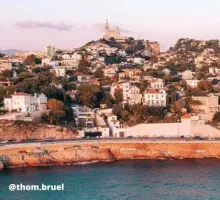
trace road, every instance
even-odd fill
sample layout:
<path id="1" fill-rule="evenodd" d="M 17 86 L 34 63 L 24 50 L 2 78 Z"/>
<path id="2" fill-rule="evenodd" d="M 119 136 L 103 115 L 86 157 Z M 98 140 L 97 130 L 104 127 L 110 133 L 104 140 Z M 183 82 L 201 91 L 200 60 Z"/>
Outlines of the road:
<path id="1" fill-rule="evenodd" d="M 148 143 L 146 142 L 153 143 L 168 143 L 166 142 L 173 143 L 213 143 L 220 142 L 220 137 L 219 139 L 205 140 L 200 140 L 190 139 L 184 140 L 186 139 L 170 138 L 165 138 L 161 139 L 155 138 L 99 138 L 83 139 L 79 138 L 81 139 L 64 139 L 60 140 L 44 141 L 36 141 L 18 142 L 9 142 L 4 144 L 0 144 L 0 148 L 2 146 L 7 146 L 14 145 L 12 146 L 24 144 L 30 144 L 35 145 L 33 144 L 39 145 L 39 143 L 43 145 L 44 144 L 50 144 L 75 143 L 73 142 L 87 143 L 91 141 L 92 142 L 109 142 L 128 143 L 126 142 L 135 143 Z"/>

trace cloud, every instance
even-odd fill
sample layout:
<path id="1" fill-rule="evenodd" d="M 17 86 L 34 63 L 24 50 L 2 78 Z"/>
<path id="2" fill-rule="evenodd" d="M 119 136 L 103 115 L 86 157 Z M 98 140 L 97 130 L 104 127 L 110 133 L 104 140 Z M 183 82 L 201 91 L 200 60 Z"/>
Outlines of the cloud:
<path id="1" fill-rule="evenodd" d="M 74 27 L 73 25 L 69 25 L 63 22 L 54 23 L 52 22 L 46 22 L 30 21 L 24 21 L 20 22 L 14 23 L 16 24 L 14 25 L 20 28 L 26 29 L 41 28 L 46 28 L 55 30 L 60 31 L 68 31 L 68 32 Z"/>

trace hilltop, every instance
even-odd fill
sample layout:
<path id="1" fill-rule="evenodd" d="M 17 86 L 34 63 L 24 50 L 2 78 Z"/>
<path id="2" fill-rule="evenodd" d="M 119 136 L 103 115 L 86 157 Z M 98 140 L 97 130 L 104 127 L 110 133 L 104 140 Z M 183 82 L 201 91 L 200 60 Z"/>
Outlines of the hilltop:
<path id="1" fill-rule="evenodd" d="M 189 51 L 196 52 L 202 52 L 206 49 L 213 49 L 215 53 L 220 53 L 220 41 L 218 40 L 199 40 L 187 38 L 182 38 L 177 41 L 178 42 L 174 45 L 175 46 L 170 48 L 171 51 L 185 52 Z"/>

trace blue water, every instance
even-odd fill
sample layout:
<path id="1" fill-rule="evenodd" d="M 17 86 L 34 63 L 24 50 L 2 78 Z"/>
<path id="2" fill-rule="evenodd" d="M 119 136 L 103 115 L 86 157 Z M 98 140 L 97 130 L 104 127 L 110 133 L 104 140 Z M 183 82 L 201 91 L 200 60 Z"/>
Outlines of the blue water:
<path id="1" fill-rule="evenodd" d="M 97 164 L 80 166 L 61 167 L 39 168 L 6 169 L 0 172 L 0 200 L 6 199 L 9 200 L 67 200 L 220 200 L 220 160 L 180 160 L 158 161 L 141 161 L 121 161 L 110 163 Z M 22 183 L 25 184 L 58 184 L 65 183 L 65 191 L 20 191 L 12 192 L 7 189 L 10 183 L 18 184 Z"/>

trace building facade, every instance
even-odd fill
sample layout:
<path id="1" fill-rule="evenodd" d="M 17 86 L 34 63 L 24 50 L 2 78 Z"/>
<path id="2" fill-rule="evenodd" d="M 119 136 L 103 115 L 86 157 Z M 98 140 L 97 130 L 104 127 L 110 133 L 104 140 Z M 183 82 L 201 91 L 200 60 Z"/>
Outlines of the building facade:
<path id="1" fill-rule="evenodd" d="M 15 93 L 11 95 L 11 98 L 5 98 L 4 101 L 4 108 L 10 112 L 14 111 L 19 112 L 28 112 L 41 111 L 45 111 L 47 107 L 46 105 L 47 103 L 47 97 L 43 94 L 36 94 L 32 96 L 31 94 L 23 93 Z"/>
<path id="2" fill-rule="evenodd" d="M 118 25 L 115 29 L 111 30 L 109 25 L 106 19 L 105 29 L 105 33 L 103 37 L 105 40 L 111 40 L 109 39 L 113 38 L 117 41 L 119 42 L 123 42 L 127 39 L 129 38 L 126 36 L 122 36 L 120 32 Z"/>
<path id="3" fill-rule="evenodd" d="M 162 89 L 158 90 L 146 90 L 144 94 L 144 97 L 143 102 L 145 105 L 152 106 L 157 106 L 166 107 L 167 103 L 166 104 L 167 96 L 166 91 Z"/>

